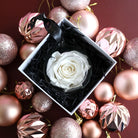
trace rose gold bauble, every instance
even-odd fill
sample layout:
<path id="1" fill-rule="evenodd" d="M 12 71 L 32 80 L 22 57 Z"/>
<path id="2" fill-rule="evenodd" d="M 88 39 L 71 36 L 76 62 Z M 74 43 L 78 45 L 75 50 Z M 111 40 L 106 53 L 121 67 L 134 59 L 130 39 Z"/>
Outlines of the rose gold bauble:
<path id="1" fill-rule="evenodd" d="M 54 7 L 49 13 L 48 17 L 53 20 L 57 23 L 58 23 L 65 18 L 68 18 L 69 16 L 68 12 L 62 7 L 60 6 L 56 7 Z"/>
<path id="2" fill-rule="evenodd" d="M 61 3 L 63 7 L 64 7 L 69 11 L 76 11 L 84 9 L 89 5 L 90 1 L 91 0 L 60 0 Z"/>
<path id="3" fill-rule="evenodd" d="M 47 133 L 48 129 L 48 127 L 43 118 L 43 116 L 35 112 L 36 113 L 32 113 L 24 115 L 18 122 L 17 126 L 17 130 L 18 138 L 46 138 Z"/>
<path id="4" fill-rule="evenodd" d="M 97 122 L 93 120 L 89 120 L 89 121 L 84 122 L 82 126 L 82 131 L 84 138 L 99 138 L 101 136 L 102 132 L 102 130 Z"/>
<path id="5" fill-rule="evenodd" d="M 9 126 L 14 124 L 19 118 L 21 114 L 21 106 L 19 102 L 15 97 L 8 95 L 1 95 L 0 98 L 0 126 Z"/>
<path id="6" fill-rule="evenodd" d="M 79 11 L 78 11 L 71 16 L 70 21 L 83 33 L 87 36 L 91 38 L 95 36 L 98 31 L 99 27 L 99 23 L 97 17 L 94 15 L 95 14 L 87 10 L 81 10 Z"/>
<path id="7" fill-rule="evenodd" d="M 94 91 L 94 95 L 97 100 L 101 102 L 107 102 L 111 101 L 112 97 L 113 99 L 114 94 L 114 90 L 112 86 L 112 85 L 107 82 L 101 82 L 96 88 Z"/>
<path id="8" fill-rule="evenodd" d="M 86 99 L 80 106 L 78 110 L 78 111 L 83 118 L 87 119 L 91 119 L 95 117 L 97 115 L 98 111 L 98 107 L 96 103 L 94 103 L 96 102 L 91 99 Z"/>
<path id="9" fill-rule="evenodd" d="M 138 71 L 132 70 L 126 70 L 121 72 L 115 77 L 114 84 L 114 88 L 117 95 L 124 99 L 129 100 L 133 100 L 138 98 Z"/>
<path id="10" fill-rule="evenodd" d="M 103 129 L 107 129 L 106 128 L 111 131 L 122 131 L 129 125 L 130 119 L 130 115 L 128 109 L 120 103 L 116 102 L 111 102 L 109 103 L 108 103 L 102 106 L 99 111 L 100 117 L 100 121 L 99 119 L 100 124 Z"/>
<path id="11" fill-rule="evenodd" d="M 64 117 L 56 121 L 52 127 L 50 135 L 51 135 L 51 138 L 82 138 L 82 133 L 81 128 L 77 122 L 73 119 L 68 117 Z"/>
<path id="12" fill-rule="evenodd" d="M 0 68 L 0 92 L 3 88 L 4 90 L 5 85 L 6 87 L 7 81 L 7 75 L 5 71 L 1 66 Z"/>
<path id="13" fill-rule="evenodd" d="M 24 60 L 33 52 L 36 47 L 36 45 L 27 43 L 23 45 L 22 45 L 19 52 L 21 59 Z"/>
<path id="14" fill-rule="evenodd" d="M 129 41 L 127 45 L 123 56 L 125 60 L 125 62 L 129 64 L 131 66 L 137 69 L 138 69 L 138 37 L 134 38 L 133 39 Z"/>
<path id="15" fill-rule="evenodd" d="M 9 36 L 5 34 L 0 34 L 0 65 L 6 65 L 11 63 L 15 58 L 17 54 L 18 48 L 16 42 Z"/>
<path id="16" fill-rule="evenodd" d="M 34 90 L 33 84 L 29 81 L 24 81 L 26 82 L 18 82 L 15 87 L 15 93 L 18 99 L 25 100 L 30 99 L 32 97 Z"/>
<path id="17" fill-rule="evenodd" d="M 34 109 L 38 112 L 45 112 L 49 110 L 50 110 L 51 107 L 53 102 L 52 101 L 47 95 L 42 92 L 39 92 L 35 94 L 32 99 L 32 104 Z"/>
<path id="18" fill-rule="evenodd" d="M 116 28 L 112 27 L 108 27 L 103 29 L 97 34 L 96 38 L 96 42 L 102 50 L 103 49 L 107 54 L 111 55 L 111 57 L 116 57 L 122 53 L 125 47 L 126 43 L 126 38 L 124 34 L 122 32 Z"/>

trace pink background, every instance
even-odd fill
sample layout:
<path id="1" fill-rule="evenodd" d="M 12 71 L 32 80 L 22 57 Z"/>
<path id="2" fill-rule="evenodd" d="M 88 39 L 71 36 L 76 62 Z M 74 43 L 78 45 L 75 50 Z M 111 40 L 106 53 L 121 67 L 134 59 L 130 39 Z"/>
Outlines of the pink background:
<path id="1" fill-rule="evenodd" d="M 93 7 L 94 12 L 95 14 L 98 18 L 100 25 L 100 30 L 105 27 L 115 27 L 119 29 L 125 34 L 127 39 L 129 40 L 133 38 L 138 36 L 138 16 L 137 12 L 138 0 L 96 0 L 98 1 L 91 0 L 91 3 L 96 2 L 98 2 L 98 5 Z M 13 1 L 7 0 L 5 0 L 0 2 L 0 33 L 4 33 L 9 35 L 13 37 L 17 43 L 19 48 L 21 46 L 21 42 L 24 38 L 19 34 L 18 29 L 18 23 L 21 17 L 28 13 L 29 12 L 37 12 L 38 7 L 40 3 L 40 0 L 11 0 Z M 138 124 L 138 109 L 137 111 L 138 100 L 128 101 L 122 99 L 118 97 L 117 97 L 116 101 L 118 101 L 125 105 L 128 109 L 130 111 L 131 119 L 129 126 L 121 133 L 122 138 L 137 138 L 138 136 L 137 130 Z M 22 63 L 22 61 L 18 55 L 16 59 L 10 64 L 2 67 L 6 70 L 8 77 L 8 91 L 14 91 L 14 89 L 16 81 L 20 81 L 25 80 L 25 77 L 17 70 L 18 66 Z M 44 117 L 49 119 L 50 120 L 52 124 L 58 119 L 65 116 L 69 116 L 65 111 L 55 104 L 53 104 L 52 109 L 46 113 L 45 112 Z M 15 125 L 8 127 L 0 127 L 0 138 L 17 138 L 16 131 L 16 123 Z M 114 68 L 113 71 L 106 77 L 105 81 L 109 81 L 112 85 L 115 75 L 116 75 L 115 70 Z M 41 12 L 45 12 L 47 16 L 48 14 L 48 8 L 46 2 L 45 2 L 41 8 Z M 129 66 L 124 63 L 122 63 L 122 67 L 120 68 L 126 69 L 130 69 L 130 66 Z M 60 5 L 60 4 L 59 0 L 55 0 L 54 5 L 56 6 Z M 116 133 L 112 133 L 111 136 L 112 138 L 116 138 L 118 137 Z M 104 130 L 101 137 L 101 138 L 105 138 L 106 136 Z M 90 98 L 94 98 L 92 93 L 90 97 Z M 119 73 L 120 69 L 118 66 L 118 71 Z M 23 114 L 27 113 L 24 110 Z"/>

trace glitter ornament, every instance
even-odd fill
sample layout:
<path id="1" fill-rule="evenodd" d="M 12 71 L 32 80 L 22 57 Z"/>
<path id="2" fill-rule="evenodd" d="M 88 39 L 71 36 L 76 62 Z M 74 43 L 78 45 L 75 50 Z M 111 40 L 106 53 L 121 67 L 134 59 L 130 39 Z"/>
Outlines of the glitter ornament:
<path id="1" fill-rule="evenodd" d="M 18 50 L 18 48 L 16 42 L 9 36 L 5 34 L 0 34 L 0 65 L 6 65 L 11 63 L 15 58 L 17 54 Z"/>
<path id="2" fill-rule="evenodd" d="M 118 74 L 117 75 L 114 80 L 114 88 L 117 95 L 126 100 L 133 100 L 138 99 L 138 71 L 134 70 L 125 70 L 123 71 Z"/>
<path id="3" fill-rule="evenodd" d="M 108 102 L 112 100 L 114 95 L 114 90 L 112 86 L 112 85 L 107 82 L 101 82 L 96 88 L 94 91 L 94 95 L 98 101 L 103 102 Z"/>
<path id="4" fill-rule="evenodd" d="M 28 81 L 24 81 L 26 82 L 18 82 L 15 87 L 15 93 L 18 99 L 26 100 L 31 98 L 34 91 L 34 88 L 32 83 Z"/>
<path id="5" fill-rule="evenodd" d="M 21 114 L 22 108 L 21 109 L 21 104 L 19 102 L 14 96 L 8 95 L 1 95 L 0 98 L 0 126 L 9 126 L 14 124 L 19 118 Z"/>
<path id="6" fill-rule="evenodd" d="M 120 103 L 116 102 L 111 102 L 109 103 L 108 103 L 102 106 L 99 111 L 100 115 L 100 121 L 99 119 L 100 124 L 103 129 L 107 129 L 106 128 L 111 131 L 122 131 L 129 125 L 130 119 L 130 115 L 128 109 Z"/>
<path id="7" fill-rule="evenodd" d="M 46 31 L 44 26 L 43 21 L 39 20 L 36 21 L 35 26 L 31 29 L 29 26 L 31 19 L 36 16 L 40 14 L 38 13 L 30 13 L 29 11 L 29 13 L 25 15 L 25 16 L 20 19 L 19 24 L 19 31 L 21 34 L 22 35 L 23 35 L 27 42 L 34 43 L 38 43 L 47 35 L 47 31 Z"/>
<path id="8" fill-rule="evenodd" d="M 95 121 L 94 120 L 90 120 L 85 122 L 84 122 L 82 126 L 82 131 L 84 138 L 99 138 L 100 137 L 102 133 L 102 129 L 101 129 L 99 124 Z"/>
<path id="9" fill-rule="evenodd" d="M 78 110 L 78 111 L 83 118 L 87 119 L 91 119 L 95 117 L 97 115 L 98 111 L 98 107 L 96 103 L 94 103 L 96 102 L 91 99 L 86 99 L 80 106 Z"/>
<path id="10" fill-rule="evenodd" d="M 0 69 L 0 91 L 3 90 L 7 83 L 7 75 L 5 71 L 1 66 Z"/>
<path id="11" fill-rule="evenodd" d="M 43 116 L 35 112 L 36 113 L 31 113 L 23 116 L 18 122 L 17 126 L 17 130 L 18 138 L 46 138 L 47 133 L 48 129 L 48 128 L 47 124 L 43 121 Z"/>
<path id="12" fill-rule="evenodd" d="M 126 42 L 126 38 L 124 34 L 119 30 L 113 27 L 109 27 L 102 29 L 98 34 L 96 37 L 96 42 L 102 50 L 103 49 L 107 54 L 111 55 L 111 57 L 116 57 L 122 53 L 125 47 Z"/>
<path id="13" fill-rule="evenodd" d="M 51 138 L 82 138 L 82 133 L 81 128 L 77 122 L 73 119 L 68 117 L 64 117 L 56 121 L 52 127 L 51 132 Z"/>
<path id="14" fill-rule="evenodd" d="M 45 112 L 49 110 L 50 110 L 51 107 L 53 102 L 52 101 L 47 95 L 42 92 L 39 92 L 35 94 L 32 99 L 32 104 L 34 109 L 38 112 Z"/>

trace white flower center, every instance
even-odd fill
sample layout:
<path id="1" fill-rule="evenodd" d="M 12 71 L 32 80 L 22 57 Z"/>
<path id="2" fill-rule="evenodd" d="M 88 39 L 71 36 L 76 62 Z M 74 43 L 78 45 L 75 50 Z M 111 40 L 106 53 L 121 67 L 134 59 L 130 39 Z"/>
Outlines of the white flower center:
<path id="1" fill-rule="evenodd" d="M 76 88 L 82 86 L 83 83 L 86 78 L 88 71 L 90 67 L 89 62 L 88 64 L 87 56 L 84 55 L 79 52 L 75 51 L 65 52 L 61 54 L 57 51 L 52 54 L 52 55 L 49 59 L 47 64 L 47 68 L 46 71 L 48 76 L 50 80 L 52 85 L 65 89 L 65 91 L 70 90 L 68 89 Z"/>

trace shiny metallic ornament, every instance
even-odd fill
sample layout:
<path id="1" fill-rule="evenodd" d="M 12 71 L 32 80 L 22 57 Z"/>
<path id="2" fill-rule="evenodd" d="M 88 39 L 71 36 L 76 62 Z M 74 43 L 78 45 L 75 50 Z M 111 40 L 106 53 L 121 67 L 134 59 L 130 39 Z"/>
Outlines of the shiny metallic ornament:
<path id="1" fill-rule="evenodd" d="M 82 126 L 82 131 L 84 138 L 99 138 L 101 135 L 102 134 L 102 130 L 99 124 L 97 124 L 99 123 L 93 120 L 88 120 L 90 121 L 85 121 Z"/>
<path id="2" fill-rule="evenodd" d="M 76 11 L 84 9 L 87 9 L 85 8 L 89 5 L 90 1 L 91 0 L 60 0 L 61 3 L 63 7 L 64 7 L 69 11 Z"/>
<path id="3" fill-rule="evenodd" d="M 78 111 L 83 118 L 87 119 L 91 119 L 95 117 L 97 115 L 98 111 L 98 107 L 96 103 L 94 103 L 96 102 L 91 99 L 86 99 L 80 106 L 78 110 Z"/>
<path id="4" fill-rule="evenodd" d="M 18 50 L 18 48 L 16 42 L 8 35 L 4 34 L 0 34 L 0 65 L 6 65 L 11 63 L 15 58 L 17 54 Z"/>
<path id="5" fill-rule="evenodd" d="M 59 7 L 54 7 L 49 13 L 48 17 L 53 20 L 57 23 L 58 23 L 65 18 L 68 18 L 69 16 L 68 12 L 61 6 L 57 6 Z"/>
<path id="6" fill-rule="evenodd" d="M 26 100 L 31 98 L 34 91 L 34 88 L 32 83 L 28 81 L 24 81 L 26 82 L 18 82 L 15 87 L 15 93 L 18 98 L 19 99 Z"/>
<path id="7" fill-rule="evenodd" d="M 7 75 L 5 71 L 1 66 L 0 69 L 0 91 L 3 90 L 7 83 Z"/>
<path id="8" fill-rule="evenodd" d="M 29 13 L 25 15 L 25 16 L 20 19 L 19 24 L 19 31 L 21 34 L 22 35 L 23 35 L 27 42 L 34 43 L 38 43 L 47 35 L 47 31 L 46 31 L 44 26 L 43 21 L 39 20 L 36 21 L 35 26 L 31 29 L 29 26 L 31 19 L 36 16 L 40 14 L 38 13 L 30 13 L 29 11 Z"/>
<path id="9" fill-rule="evenodd" d="M 107 129 L 106 128 L 111 131 L 122 131 L 129 125 L 130 119 L 130 115 L 128 110 L 125 106 L 120 103 L 117 102 L 113 103 L 115 102 L 112 102 L 108 103 L 102 106 L 99 111 L 100 115 L 100 121 L 99 119 L 100 124 L 103 129 Z"/>
<path id="10" fill-rule="evenodd" d="M 119 30 L 113 27 L 109 27 L 102 29 L 98 34 L 96 37 L 96 42 L 102 50 L 103 49 L 107 54 L 111 55 L 111 57 L 116 57 L 122 53 L 125 47 L 126 43 L 126 38 L 124 34 Z"/>
<path id="11" fill-rule="evenodd" d="M 17 99 L 13 96 L 9 95 L 1 95 L 0 98 L 0 126 L 9 126 L 14 124 L 19 118 L 21 114 L 22 109 L 21 105 Z"/>
<path id="12" fill-rule="evenodd" d="M 110 83 L 106 82 L 101 82 L 96 88 L 94 91 L 94 95 L 97 100 L 101 102 L 108 102 L 112 100 L 114 95 L 114 91 L 113 87 Z"/>
<path id="13" fill-rule="evenodd" d="M 45 112 L 49 110 L 50 110 L 51 107 L 53 102 L 52 101 L 47 95 L 42 92 L 39 92 L 35 94 L 32 99 L 32 104 L 34 109 L 38 112 Z"/>
<path id="14" fill-rule="evenodd" d="M 115 77 L 114 82 L 114 88 L 117 95 L 122 98 L 126 100 L 133 100 L 138 99 L 138 71 L 134 70 L 125 70 L 121 72 Z"/>
<path id="15" fill-rule="evenodd" d="M 68 117 L 64 117 L 56 121 L 52 127 L 51 132 L 50 134 L 51 138 L 82 138 L 82 133 L 81 128 L 77 122 L 73 119 Z"/>
<path id="16" fill-rule="evenodd" d="M 35 112 L 36 113 L 31 113 L 23 116 L 18 122 L 17 127 L 18 138 L 46 138 L 47 133 L 48 129 L 48 128 L 47 124 L 43 121 L 43 116 Z"/>

